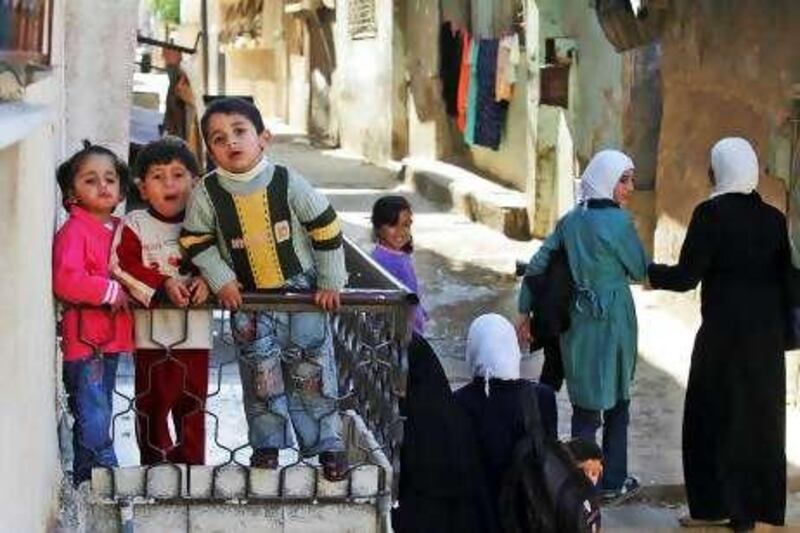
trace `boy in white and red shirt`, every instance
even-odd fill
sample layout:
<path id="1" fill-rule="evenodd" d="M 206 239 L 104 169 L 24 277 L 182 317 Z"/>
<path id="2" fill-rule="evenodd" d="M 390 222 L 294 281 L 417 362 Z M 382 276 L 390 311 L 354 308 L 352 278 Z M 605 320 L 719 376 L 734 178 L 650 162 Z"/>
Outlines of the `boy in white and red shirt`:
<path id="1" fill-rule="evenodd" d="M 140 152 L 134 169 L 140 194 L 149 207 L 131 212 L 125 216 L 115 237 L 111 262 L 112 273 L 141 305 L 150 309 L 135 311 L 135 386 L 137 417 L 137 435 L 142 465 L 168 461 L 174 463 L 203 464 L 205 451 L 205 424 L 204 411 L 208 382 L 208 362 L 211 345 L 211 314 L 209 310 L 168 309 L 151 310 L 162 302 L 182 308 L 202 304 L 209 295 L 208 286 L 191 264 L 183 260 L 178 242 L 186 205 L 199 170 L 196 158 L 181 139 L 168 137 L 149 144 Z M 173 443 L 167 424 L 171 413 L 177 438 Z"/>

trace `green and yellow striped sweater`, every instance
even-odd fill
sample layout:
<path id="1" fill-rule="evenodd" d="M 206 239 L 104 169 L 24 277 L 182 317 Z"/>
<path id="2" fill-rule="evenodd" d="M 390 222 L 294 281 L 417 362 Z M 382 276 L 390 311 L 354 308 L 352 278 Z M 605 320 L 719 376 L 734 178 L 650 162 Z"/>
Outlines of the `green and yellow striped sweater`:
<path id="1" fill-rule="evenodd" d="M 319 288 L 341 290 L 347 282 L 341 229 L 337 215 L 324 195 L 320 193 L 300 174 L 290 169 L 269 163 L 262 172 L 246 182 L 235 181 L 214 173 L 206 177 L 194 190 L 189 203 L 179 243 L 200 270 L 215 293 L 225 284 L 236 279 L 248 290 L 281 288 L 289 278 L 314 268 Z"/>

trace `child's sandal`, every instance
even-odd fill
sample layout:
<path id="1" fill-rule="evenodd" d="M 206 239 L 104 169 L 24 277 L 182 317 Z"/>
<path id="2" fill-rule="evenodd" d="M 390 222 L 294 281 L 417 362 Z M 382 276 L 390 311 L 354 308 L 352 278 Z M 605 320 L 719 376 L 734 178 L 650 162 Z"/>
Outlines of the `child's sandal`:
<path id="1" fill-rule="evenodd" d="M 279 462 L 279 450 L 276 448 L 260 448 L 254 450 L 250 461 L 251 467 L 274 470 L 278 468 Z"/>
<path id="2" fill-rule="evenodd" d="M 328 481 L 335 482 L 345 479 L 348 469 L 348 465 L 346 453 L 342 451 L 327 451 L 319 453 L 319 460 L 323 470 L 323 475 Z"/>

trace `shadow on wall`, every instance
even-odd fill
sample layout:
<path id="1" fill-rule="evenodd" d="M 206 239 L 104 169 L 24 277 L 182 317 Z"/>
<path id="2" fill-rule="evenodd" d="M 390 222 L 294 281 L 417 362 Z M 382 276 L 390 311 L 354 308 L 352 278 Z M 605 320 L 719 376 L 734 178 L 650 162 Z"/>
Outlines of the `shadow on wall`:
<path id="1" fill-rule="evenodd" d="M 659 144 L 657 190 L 658 228 L 656 236 L 656 255 L 664 260 L 672 258 L 695 206 L 708 195 L 707 170 L 709 148 L 720 138 L 733 135 L 746 137 L 755 145 L 763 170 L 767 164 L 769 139 L 790 111 L 792 86 L 798 79 L 796 51 L 800 45 L 800 35 L 794 29 L 794 21 L 800 19 L 800 3 L 785 0 L 766 3 L 753 0 L 738 1 L 734 7 L 719 0 L 679 0 L 671 4 L 672 13 L 662 37 L 662 71 L 664 106 Z M 759 188 L 765 200 L 785 210 L 785 187 L 779 180 L 765 175 Z"/>

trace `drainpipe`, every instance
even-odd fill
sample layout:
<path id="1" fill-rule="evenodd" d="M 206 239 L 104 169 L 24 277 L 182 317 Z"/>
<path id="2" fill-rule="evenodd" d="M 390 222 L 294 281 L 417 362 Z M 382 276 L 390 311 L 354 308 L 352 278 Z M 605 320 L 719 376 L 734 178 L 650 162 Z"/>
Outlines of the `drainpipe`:
<path id="1" fill-rule="evenodd" d="M 207 0 L 201 0 L 201 20 L 202 42 L 202 63 L 203 75 L 204 93 L 209 94 L 209 53 L 208 46 L 209 42 L 208 35 L 208 7 Z"/>

